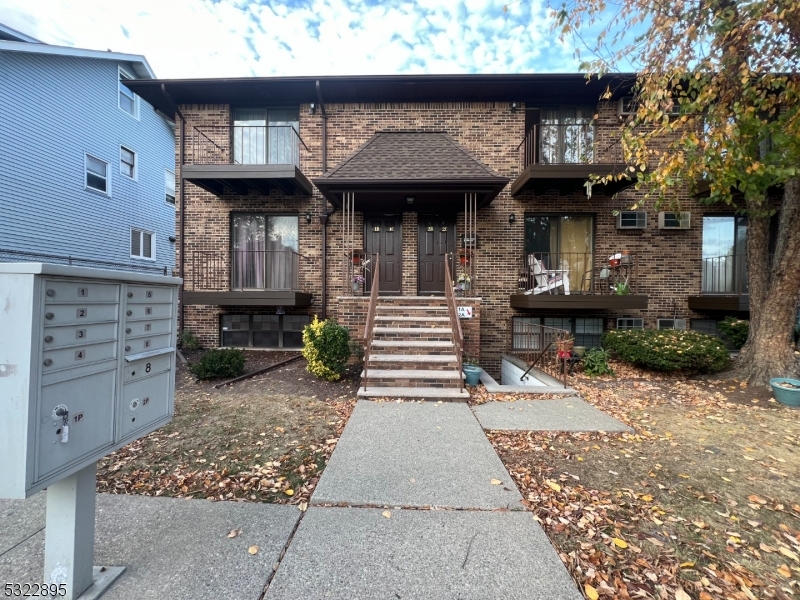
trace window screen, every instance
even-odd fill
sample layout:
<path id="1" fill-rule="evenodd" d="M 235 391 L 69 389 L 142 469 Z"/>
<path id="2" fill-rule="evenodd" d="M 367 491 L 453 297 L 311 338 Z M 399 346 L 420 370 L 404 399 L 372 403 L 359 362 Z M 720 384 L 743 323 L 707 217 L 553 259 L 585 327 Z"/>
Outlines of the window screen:
<path id="1" fill-rule="evenodd" d="M 107 175 L 108 163 L 86 154 L 85 159 L 85 183 L 87 187 L 103 192 L 107 192 Z"/>

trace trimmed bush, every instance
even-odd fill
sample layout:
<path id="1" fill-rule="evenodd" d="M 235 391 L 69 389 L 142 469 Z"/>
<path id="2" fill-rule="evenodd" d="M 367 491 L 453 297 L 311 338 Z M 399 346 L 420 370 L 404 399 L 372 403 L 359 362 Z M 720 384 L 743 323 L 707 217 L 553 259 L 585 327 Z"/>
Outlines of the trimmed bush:
<path id="1" fill-rule="evenodd" d="M 724 338 L 728 340 L 735 348 L 740 349 L 744 346 L 749 335 L 749 320 L 739 319 L 733 316 L 729 316 L 717 324 L 718 329 Z"/>
<path id="2" fill-rule="evenodd" d="M 646 330 L 613 330 L 603 334 L 602 342 L 604 347 L 615 352 L 622 360 L 644 368 L 659 371 L 689 370 L 704 373 L 716 372 L 724 369 L 730 364 L 730 358 L 727 350 L 718 338 L 693 331 L 644 329 Z"/>
<path id="3" fill-rule="evenodd" d="M 593 348 L 587 352 L 583 362 L 583 371 L 586 375 L 593 376 L 614 375 L 613 369 L 609 366 L 608 361 L 609 356 L 607 351 L 599 348 Z"/>
<path id="4" fill-rule="evenodd" d="M 330 319 L 320 321 L 316 315 L 313 322 L 303 329 L 303 348 L 302 353 L 308 362 L 307 371 L 322 379 L 333 381 L 339 380 L 347 367 L 347 363 L 351 353 L 349 330 Z"/>
<path id="5" fill-rule="evenodd" d="M 246 359 L 243 351 L 238 349 L 212 349 L 202 355 L 199 361 L 189 366 L 190 372 L 200 379 L 223 378 L 233 378 L 243 374 Z"/>
<path id="6" fill-rule="evenodd" d="M 201 347 L 199 340 L 195 334 L 189 329 L 185 329 L 180 332 L 179 337 L 179 343 L 180 347 L 189 350 L 195 350 Z"/>

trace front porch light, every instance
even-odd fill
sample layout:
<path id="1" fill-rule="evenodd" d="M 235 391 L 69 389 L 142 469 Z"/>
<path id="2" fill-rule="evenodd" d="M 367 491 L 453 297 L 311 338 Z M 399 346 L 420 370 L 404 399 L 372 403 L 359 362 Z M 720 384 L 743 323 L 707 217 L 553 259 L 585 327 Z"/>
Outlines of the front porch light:
<path id="1" fill-rule="evenodd" d="M 516 219 L 515 214 L 511 213 L 509 216 L 508 221 L 510 225 L 514 223 L 515 223 Z"/>
<path id="2" fill-rule="evenodd" d="M 275 314 L 278 315 L 285 315 L 285 311 L 283 307 L 284 306 L 279 306 L 277 309 Z"/>
<path id="3" fill-rule="evenodd" d="M 413 196 L 409 196 L 407 197 L 406 198 L 407 204 L 412 205 L 414 201 L 414 197 Z"/>

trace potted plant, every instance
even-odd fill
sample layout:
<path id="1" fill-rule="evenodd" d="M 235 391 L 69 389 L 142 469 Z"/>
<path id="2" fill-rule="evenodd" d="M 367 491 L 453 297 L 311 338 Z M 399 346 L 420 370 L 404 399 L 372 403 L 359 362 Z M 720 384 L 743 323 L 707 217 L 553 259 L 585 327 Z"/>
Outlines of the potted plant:
<path id="1" fill-rule="evenodd" d="M 572 357 L 572 352 L 574 345 L 574 338 L 567 338 L 565 339 L 561 339 L 556 341 L 557 356 L 559 359 L 568 358 Z"/>
<path id="2" fill-rule="evenodd" d="M 354 292 L 358 292 L 360 285 L 365 283 L 365 278 L 361 275 L 359 274 L 352 277 L 352 288 Z"/>
<path id="3" fill-rule="evenodd" d="M 769 381 L 772 388 L 776 400 L 787 406 L 791 407 L 800 408 L 800 380 L 785 378 L 774 378 Z"/>
<path id="4" fill-rule="evenodd" d="M 614 292 L 618 295 L 625 295 L 630 294 L 630 289 L 629 285 L 625 282 L 620 282 L 613 285 Z"/>
<path id="5" fill-rule="evenodd" d="M 462 291 L 466 291 L 470 290 L 471 286 L 471 277 L 466 273 L 460 273 L 457 278 L 456 282 Z"/>
<path id="6" fill-rule="evenodd" d="M 462 369 L 465 376 L 465 384 L 471 386 L 475 386 L 479 384 L 482 370 L 478 365 L 476 360 L 469 357 L 465 356 L 463 360 L 463 364 Z"/>

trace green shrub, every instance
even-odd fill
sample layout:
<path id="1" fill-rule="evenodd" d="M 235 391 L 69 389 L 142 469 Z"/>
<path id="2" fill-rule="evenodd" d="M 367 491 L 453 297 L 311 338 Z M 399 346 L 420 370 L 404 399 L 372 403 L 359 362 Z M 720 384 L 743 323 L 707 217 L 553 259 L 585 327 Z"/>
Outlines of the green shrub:
<path id="1" fill-rule="evenodd" d="M 212 349 L 202 355 L 199 361 L 189 366 L 189 370 L 199 379 L 222 378 L 230 378 L 237 377 L 243 373 L 246 359 L 243 351 L 238 349 Z"/>
<path id="2" fill-rule="evenodd" d="M 587 352 L 583 362 L 583 372 L 590 376 L 614 375 L 613 369 L 609 366 L 608 361 L 609 353 L 605 350 L 597 348 L 593 348 Z"/>
<path id="3" fill-rule="evenodd" d="M 191 330 L 187 329 L 183 329 L 180 333 L 179 338 L 179 345 L 183 348 L 189 350 L 195 350 L 201 347 L 199 340 L 195 334 Z"/>
<path id="4" fill-rule="evenodd" d="M 723 337 L 729 341 L 735 348 L 739 349 L 743 347 L 747 340 L 749 333 L 749 320 L 745 320 L 730 316 L 728 316 L 723 321 L 719 322 L 717 326 Z"/>
<path id="5" fill-rule="evenodd" d="M 720 371 L 729 365 L 730 358 L 727 350 L 718 338 L 693 331 L 671 330 L 646 330 L 613 330 L 603 334 L 602 342 L 604 347 L 615 352 L 622 360 L 644 368 L 660 371 L 690 370 L 704 373 Z"/>
<path id="6" fill-rule="evenodd" d="M 351 353 L 349 330 L 330 319 L 321 322 L 315 315 L 314 321 L 303 329 L 303 348 L 302 353 L 308 363 L 307 370 L 318 377 L 330 381 L 339 380 L 344 372 Z"/>

